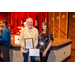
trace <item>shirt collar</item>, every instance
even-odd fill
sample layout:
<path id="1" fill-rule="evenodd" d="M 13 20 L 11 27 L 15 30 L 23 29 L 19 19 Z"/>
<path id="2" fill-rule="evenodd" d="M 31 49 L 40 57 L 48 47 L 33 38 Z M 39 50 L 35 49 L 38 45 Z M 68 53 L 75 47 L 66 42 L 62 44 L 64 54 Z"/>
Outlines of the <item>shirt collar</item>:
<path id="1" fill-rule="evenodd" d="M 28 29 L 28 26 L 27 28 L 29 32 L 30 30 L 32 33 L 33 28 L 33 26 L 31 30 Z"/>
<path id="2" fill-rule="evenodd" d="M 6 27 L 3 27 L 4 30 L 7 26 L 4 26 Z"/>

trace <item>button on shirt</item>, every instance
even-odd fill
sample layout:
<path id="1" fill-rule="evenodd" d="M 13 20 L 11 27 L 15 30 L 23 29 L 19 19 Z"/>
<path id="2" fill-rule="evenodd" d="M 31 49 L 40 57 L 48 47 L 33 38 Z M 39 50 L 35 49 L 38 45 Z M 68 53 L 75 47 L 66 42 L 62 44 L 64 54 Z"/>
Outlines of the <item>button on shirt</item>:
<path id="1" fill-rule="evenodd" d="M 11 42 L 11 37 L 9 29 L 8 29 L 6 25 L 2 30 L 1 34 L 0 35 L 0 43 L 3 44 L 10 44 Z"/>

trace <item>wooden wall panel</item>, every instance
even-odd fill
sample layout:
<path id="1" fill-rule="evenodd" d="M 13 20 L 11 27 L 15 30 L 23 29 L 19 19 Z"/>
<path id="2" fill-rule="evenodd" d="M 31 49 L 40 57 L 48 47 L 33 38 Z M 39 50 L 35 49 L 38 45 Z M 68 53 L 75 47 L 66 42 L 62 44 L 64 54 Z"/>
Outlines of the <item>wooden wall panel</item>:
<path id="1" fill-rule="evenodd" d="M 54 35 L 57 39 L 59 35 L 59 12 L 55 12 L 55 18 L 54 29 Z"/>
<path id="2" fill-rule="evenodd" d="M 54 12 L 50 12 L 50 30 L 54 36 L 54 31 L 53 33 L 54 27 L 53 29 L 54 25 Z"/>
<path id="3" fill-rule="evenodd" d="M 69 39 L 73 40 L 72 41 L 72 49 L 75 49 L 75 12 L 69 12 Z"/>
<path id="4" fill-rule="evenodd" d="M 67 34 L 66 36 L 67 32 L 67 28 L 66 30 L 67 26 L 67 12 L 60 12 L 60 31 L 61 29 L 60 34 L 60 38 L 67 38 Z"/>
<path id="5" fill-rule="evenodd" d="M 68 12 L 50 12 L 50 30 L 53 34 L 54 37 L 59 38 L 67 38 L 67 32 L 68 24 L 67 26 L 68 22 Z"/>

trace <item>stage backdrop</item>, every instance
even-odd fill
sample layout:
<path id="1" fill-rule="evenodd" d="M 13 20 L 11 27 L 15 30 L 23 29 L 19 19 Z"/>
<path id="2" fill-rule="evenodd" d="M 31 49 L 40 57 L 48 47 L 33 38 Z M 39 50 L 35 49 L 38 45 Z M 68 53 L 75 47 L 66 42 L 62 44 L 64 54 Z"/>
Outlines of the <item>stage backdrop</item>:
<path id="1" fill-rule="evenodd" d="M 15 29 L 15 27 L 20 26 L 21 26 L 21 22 L 23 22 L 23 23 L 27 21 L 25 20 L 29 17 L 31 17 L 33 20 L 33 26 L 35 26 L 35 20 L 37 15 L 38 26 L 39 32 L 41 30 L 42 26 L 42 22 L 44 22 L 46 18 L 46 20 L 49 24 L 49 18 L 48 20 L 49 16 L 48 17 L 49 13 L 50 12 L 0 12 L 0 20 L 5 19 L 9 22 L 10 26 L 13 26 L 11 27 Z"/>
<path id="2" fill-rule="evenodd" d="M 47 21 L 48 22 L 50 27 L 50 31 L 52 32 L 54 37 L 59 38 L 67 38 L 67 34 L 68 22 L 68 12 L 0 12 L 0 20 L 5 19 L 8 21 L 8 27 L 11 27 L 11 32 L 17 32 L 16 28 L 17 26 L 21 26 L 25 21 L 26 23 L 26 19 L 29 17 L 31 17 L 33 20 L 33 25 L 35 28 L 35 22 L 37 16 L 38 28 L 39 32 L 42 28 L 42 22 Z"/>
<path id="3" fill-rule="evenodd" d="M 72 49 L 75 49 L 75 44 L 74 39 L 75 41 L 75 34 L 74 36 L 75 30 L 74 31 L 75 28 L 75 12 L 0 12 L 0 20 L 5 19 L 8 21 L 8 27 L 12 29 L 10 29 L 11 33 L 14 32 L 16 32 L 14 33 L 18 32 L 17 28 L 16 30 L 17 26 L 21 26 L 25 21 L 26 23 L 26 19 L 29 17 L 31 17 L 33 20 L 33 25 L 35 28 L 35 22 L 37 16 L 38 27 L 38 31 L 40 31 L 42 28 L 42 22 L 47 21 L 49 24 L 50 30 L 52 33 L 54 37 L 59 38 L 68 38 L 72 40 L 73 40 L 72 43 Z"/>

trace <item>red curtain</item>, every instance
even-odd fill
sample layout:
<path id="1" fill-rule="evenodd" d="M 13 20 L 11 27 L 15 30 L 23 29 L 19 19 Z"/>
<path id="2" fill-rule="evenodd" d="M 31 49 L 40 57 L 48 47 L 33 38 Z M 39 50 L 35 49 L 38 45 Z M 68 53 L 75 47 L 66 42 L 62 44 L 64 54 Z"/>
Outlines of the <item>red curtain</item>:
<path id="1" fill-rule="evenodd" d="M 23 23 L 27 21 L 25 20 L 29 17 L 31 17 L 33 20 L 33 25 L 35 28 L 35 24 L 36 14 L 37 16 L 38 26 L 39 32 L 42 28 L 42 22 L 46 21 L 45 20 L 45 16 L 46 18 L 46 20 L 49 24 L 49 12 L 0 12 L 0 20 L 5 19 L 6 19 L 12 27 L 12 24 L 15 32 L 17 26 L 21 26 L 21 18 L 23 21 Z"/>
<path id="2" fill-rule="evenodd" d="M 18 26 L 21 26 L 21 12 L 18 12 Z"/>

